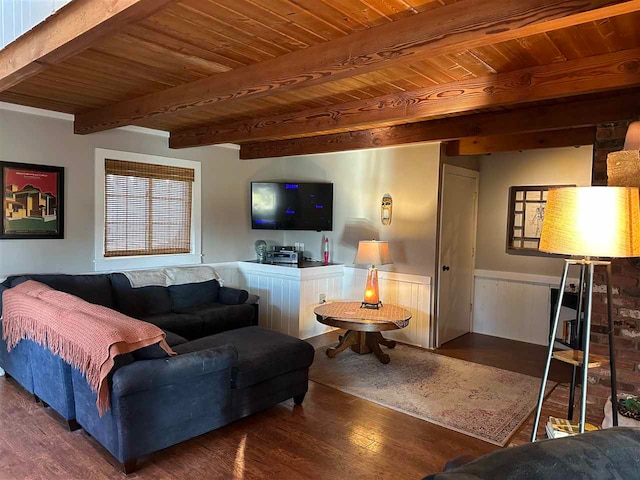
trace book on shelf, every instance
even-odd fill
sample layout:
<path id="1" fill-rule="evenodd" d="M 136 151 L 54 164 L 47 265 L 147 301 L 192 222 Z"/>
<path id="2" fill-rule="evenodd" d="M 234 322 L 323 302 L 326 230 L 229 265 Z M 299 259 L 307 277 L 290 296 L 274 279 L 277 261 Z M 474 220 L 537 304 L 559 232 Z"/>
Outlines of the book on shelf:
<path id="1" fill-rule="evenodd" d="M 564 342 L 569 343 L 571 338 L 571 332 L 573 324 L 573 320 L 564 320 L 562 324 L 563 328 L 562 331 L 562 339 Z"/>
<path id="2" fill-rule="evenodd" d="M 579 422 L 562 419 L 550 416 L 546 426 L 547 437 L 551 439 L 557 438 L 561 438 L 575 435 L 579 433 Z M 599 430 L 599 428 L 593 424 L 585 423 L 585 432 Z"/>

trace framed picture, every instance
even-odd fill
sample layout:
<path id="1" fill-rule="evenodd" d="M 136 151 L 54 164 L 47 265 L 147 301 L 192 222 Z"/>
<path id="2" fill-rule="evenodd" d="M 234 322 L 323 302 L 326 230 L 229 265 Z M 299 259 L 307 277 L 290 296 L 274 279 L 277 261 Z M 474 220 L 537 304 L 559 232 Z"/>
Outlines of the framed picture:
<path id="1" fill-rule="evenodd" d="M 540 237 L 547 199 L 548 191 L 553 188 L 568 187 L 575 185 L 547 185 L 543 186 L 514 186 L 509 189 L 509 204 L 507 234 L 507 253 L 516 254 L 548 256 L 553 256 L 539 250 Z"/>
<path id="2" fill-rule="evenodd" d="M 59 239 L 64 238 L 64 168 L 51 166 L 4 162 L 0 162 L 2 189 L 4 193 L 0 239 Z"/>

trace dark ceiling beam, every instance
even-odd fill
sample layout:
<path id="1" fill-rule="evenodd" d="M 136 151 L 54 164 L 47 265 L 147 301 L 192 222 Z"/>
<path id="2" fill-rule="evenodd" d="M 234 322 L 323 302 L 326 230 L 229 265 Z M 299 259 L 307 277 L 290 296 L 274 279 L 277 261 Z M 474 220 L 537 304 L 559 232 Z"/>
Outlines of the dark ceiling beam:
<path id="1" fill-rule="evenodd" d="M 604 122 L 635 118 L 640 114 L 640 90 L 629 93 L 593 99 L 584 99 L 556 105 L 527 107 L 509 111 L 484 113 L 385 127 L 332 134 L 283 140 L 241 144 L 240 159 L 252 159 L 306 155 L 375 148 L 433 141 L 447 141 L 470 137 L 504 135 L 580 127 L 588 127 Z"/>
<path id="2" fill-rule="evenodd" d="M 449 115 L 457 115 L 474 110 L 506 106 L 632 87 L 640 85 L 640 48 L 574 60 L 440 85 L 389 95 L 252 120 L 205 126 L 170 133 L 170 145 L 173 149 L 224 143 L 245 143 L 267 140 L 300 137 L 393 124 L 409 123 Z"/>
<path id="3" fill-rule="evenodd" d="M 85 134 L 137 123 L 165 115 L 185 112 L 193 109 L 283 93 L 301 88 L 333 81 L 434 56 L 461 51 L 555 30 L 578 24 L 640 11 L 640 0 L 492 0 L 490 7 L 485 0 L 463 0 L 435 10 L 418 14 L 309 48 L 186 84 L 76 115 L 74 133 Z"/>
<path id="4" fill-rule="evenodd" d="M 509 135 L 499 135 L 483 137 L 471 137 L 453 141 L 448 143 L 446 149 L 446 155 L 451 156 L 480 155 L 502 152 L 509 152 L 548 148 L 553 148 L 589 145 L 594 145 L 596 127 L 577 128 L 537 132 L 520 133 Z"/>

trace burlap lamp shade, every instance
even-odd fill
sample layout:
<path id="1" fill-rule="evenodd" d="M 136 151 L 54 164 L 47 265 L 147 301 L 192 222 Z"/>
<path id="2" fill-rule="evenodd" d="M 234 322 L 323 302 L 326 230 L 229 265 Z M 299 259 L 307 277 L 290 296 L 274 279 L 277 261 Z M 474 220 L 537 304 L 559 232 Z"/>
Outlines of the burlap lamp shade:
<path id="1" fill-rule="evenodd" d="M 549 190 L 539 247 L 541 251 L 569 256 L 588 257 L 640 257 L 640 197 L 638 187 L 572 187 Z"/>

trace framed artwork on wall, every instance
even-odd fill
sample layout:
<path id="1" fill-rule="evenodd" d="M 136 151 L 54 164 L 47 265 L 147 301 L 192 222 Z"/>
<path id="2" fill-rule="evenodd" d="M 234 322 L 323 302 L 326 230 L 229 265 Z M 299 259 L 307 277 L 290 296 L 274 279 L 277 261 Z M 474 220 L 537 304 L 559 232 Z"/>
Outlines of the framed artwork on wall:
<path id="1" fill-rule="evenodd" d="M 6 162 L 0 162 L 0 166 L 3 196 L 2 222 L 0 226 L 0 239 L 64 239 L 64 167 Z"/>
<path id="2" fill-rule="evenodd" d="M 548 193 L 549 189 L 574 186 L 576 185 L 545 185 L 543 186 L 514 186 L 509 188 L 509 199 L 507 233 L 507 253 L 514 254 L 552 256 L 539 250 L 539 245 Z"/>

